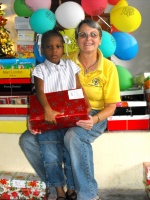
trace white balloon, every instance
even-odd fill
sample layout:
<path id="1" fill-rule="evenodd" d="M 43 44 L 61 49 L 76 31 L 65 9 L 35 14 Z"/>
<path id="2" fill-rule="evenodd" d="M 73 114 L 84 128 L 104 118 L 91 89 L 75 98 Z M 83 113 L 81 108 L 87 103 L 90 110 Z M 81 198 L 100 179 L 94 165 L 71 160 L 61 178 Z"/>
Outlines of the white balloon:
<path id="1" fill-rule="evenodd" d="M 76 28 L 80 21 L 85 19 L 85 14 L 83 8 L 79 4 L 75 2 L 70 1 L 68 2 L 63 3 L 56 9 L 55 13 L 56 19 L 59 24 L 63 27 L 67 29 L 69 29 Z"/>

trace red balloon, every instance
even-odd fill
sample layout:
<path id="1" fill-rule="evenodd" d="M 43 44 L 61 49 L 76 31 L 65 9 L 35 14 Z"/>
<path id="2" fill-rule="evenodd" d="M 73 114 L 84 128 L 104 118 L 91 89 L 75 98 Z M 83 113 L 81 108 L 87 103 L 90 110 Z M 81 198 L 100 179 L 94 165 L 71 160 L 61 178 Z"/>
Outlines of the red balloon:
<path id="1" fill-rule="evenodd" d="M 91 16 L 97 16 L 103 13 L 106 8 L 107 4 L 108 4 L 107 0 L 81 0 L 81 5 L 85 13 Z"/>
<path id="2" fill-rule="evenodd" d="M 114 5 L 115 5 L 121 0 L 107 0 L 109 4 Z"/>
<path id="3" fill-rule="evenodd" d="M 111 25 L 111 33 L 116 32 L 120 32 L 115 26 Z"/>

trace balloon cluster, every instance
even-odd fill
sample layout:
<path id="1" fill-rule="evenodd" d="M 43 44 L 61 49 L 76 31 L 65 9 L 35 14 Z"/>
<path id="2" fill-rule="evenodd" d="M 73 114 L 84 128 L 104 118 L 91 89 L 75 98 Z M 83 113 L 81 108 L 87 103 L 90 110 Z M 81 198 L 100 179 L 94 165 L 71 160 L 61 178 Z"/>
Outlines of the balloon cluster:
<path id="1" fill-rule="evenodd" d="M 138 51 L 138 44 L 136 40 L 131 33 L 139 28 L 142 18 L 140 13 L 135 7 L 129 6 L 126 0 L 81 0 L 81 5 L 77 3 L 72 1 L 68 1 L 63 3 L 59 5 L 54 14 L 51 10 L 51 0 L 14 0 L 14 10 L 17 15 L 30 18 L 29 22 L 32 30 L 38 34 L 42 34 L 47 31 L 52 29 L 57 26 L 65 30 L 61 32 L 65 38 L 66 41 L 65 46 L 65 53 L 69 52 L 74 51 L 78 48 L 76 44 L 75 35 L 74 31 L 77 26 L 81 20 L 85 19 L 85 13 L 92 17 L 98 16 L 100 20 L 101 20 L 107 24 L 99 15 L 103 14 L 108 4 L 112 5 L 112 8 L 110 12 L 110 24 L 111 32 L 102 31 L 102 40 L 101 45 L 98 47 L 102 52 L 105 58 L 110 58 L 113 54 L 118 58 L 122 60 L 128 60 L 132 59 L 137 55 Z M 38 45 L 35 45 L 35 55 L 38 61 L 38 57 L 40 63 L 44 58 L 39 55 L 37 49 Z"/>
<path id="2" fill-rule="evenodd" d="M 110 12 L 111 33 L 114 38 L 116 42 L 116 50 L 114 51 L 114 55 L 118 58 L 125 61 L 133 59 L 137 54 L 138 52 L 138 43 L 136 39 L 132 34 L 135 31 L 140 27 L 142 20 L 141 14 L 140 13 L 135 7 L 129 6 L 127 1 L 125 0 L 108 0 L 109 4 L 113 5 L 113 6 Z M 131 74 L 128 70 L 123 67 L 119 65 L 116 65 L 119 77 L 120 89 L 121 91 L 126 90 L 132 87 L 133 85 L 133 79 Z"/>

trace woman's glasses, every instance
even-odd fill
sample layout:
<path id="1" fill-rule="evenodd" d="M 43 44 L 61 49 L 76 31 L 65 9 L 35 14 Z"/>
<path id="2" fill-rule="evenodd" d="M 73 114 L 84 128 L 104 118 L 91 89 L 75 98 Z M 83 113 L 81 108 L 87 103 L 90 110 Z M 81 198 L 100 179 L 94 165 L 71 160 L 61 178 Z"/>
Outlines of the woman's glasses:
<path id="1" fill-rule="evenodd" d="M 80 38 L 85 38 L 89 37 L 89 36 L 93 38 L 97 38 L 98 36 L 98 34 L 94 32 L 92 32 L 88 34 L 84 32 L 79 32 L 78 35 Z"/>

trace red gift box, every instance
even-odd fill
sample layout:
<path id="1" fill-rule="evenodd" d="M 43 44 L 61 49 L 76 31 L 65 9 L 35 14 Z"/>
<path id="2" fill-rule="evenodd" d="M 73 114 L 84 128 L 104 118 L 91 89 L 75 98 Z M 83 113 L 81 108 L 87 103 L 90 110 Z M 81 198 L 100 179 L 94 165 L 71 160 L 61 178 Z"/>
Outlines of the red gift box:
<path id="1" fill-rule="evenodd" d="M 29 114 L 29 105 L 28 105 L 29 103 L 28 96 L 0 96 L 0 115 L 25 115 Z"/>
<path id="2" fill-rule="evenodd" d="M 30 111 L 29 112 L 29 118 L 31 125 L 31 129 L 34 130 L 44 131 L 71 127 L 76 126 L 76 122 L 82 119 L 86 120 L 87 118 L 88 120 L 87 106 L 84 98 L 82 89 L 77 89 L 75 90 L 69 90 L 61 91 L 57 92 L 47 93 L 46 94 L 47 99 L 52 109 L 57 111 L 63 113 L 63 115 L 57 115 L 56 117 L 57 125 L 52 125 L 45 123 L 44 118 L 44 114 L 43 109 L 37 98 L 35 94 L 29 96 Z"/>
<path id="3" fill-rule="evenodd" d="M 149 130 L 149 125 L 150 121 L 149 119 L 149 115 L 136 115 L 134 116 L 111 116 L 107 118 L 108 122 L 107 127 L 108 131 L 112 131 L 127 130 Z"/>

